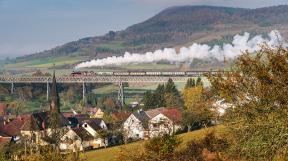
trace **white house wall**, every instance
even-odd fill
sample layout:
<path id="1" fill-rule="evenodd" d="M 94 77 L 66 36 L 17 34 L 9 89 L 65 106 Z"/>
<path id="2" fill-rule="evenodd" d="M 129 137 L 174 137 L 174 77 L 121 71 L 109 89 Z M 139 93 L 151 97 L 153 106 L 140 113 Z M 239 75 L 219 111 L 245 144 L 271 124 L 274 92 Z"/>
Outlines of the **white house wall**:
<path id="1" fill-rule="evenodd" d="M 165 134 L 171 134 L 177 131 L 180 127 L 179 125 L 174 124 L 172 120 L 171 120 L 167 117 L 164 115 L 160 113 L 149 121 L 149 137 L 156 137 Z"/>
<path id="2" fill-rule="evenodd" d="M 144 134 L 145 130 L 142 125 L 141 121 L 136 118 L 133 114 L 131 114 L 128 119 L 124 122 L 124 130 L 126 138 L 139 139 L 144 139 Z"/>

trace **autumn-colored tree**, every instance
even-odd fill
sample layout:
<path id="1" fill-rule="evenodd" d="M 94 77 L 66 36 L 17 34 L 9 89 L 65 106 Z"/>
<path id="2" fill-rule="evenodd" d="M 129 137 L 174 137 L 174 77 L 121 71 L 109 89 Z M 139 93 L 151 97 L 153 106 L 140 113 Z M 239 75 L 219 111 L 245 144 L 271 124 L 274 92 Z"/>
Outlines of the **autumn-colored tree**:
<path id="1" fill-rule="evenodd" d="M 189 109 L 193 108 L 196 103 L 200 101 L 202 94 L 203 88 L 198 86 L 199 87 L 195 87 L 185 88 L 182 93 L 184 103 L 184 107 L 187 109 Z"/>
<path id="2" fill-rule="evenodd" d="M 192 80 L 188 80 L 186 84 L 186 88 L 183 90 L 182 95 L 184 103 L 185 110 L 183 112 L 183 117 L 182 121 L 184 125 L 188 127 L 188 131 L 192 130 L 192 128 L 196 128 L 197 129 L 203 127 L 201 126 L 207 127 L 210 122 L 213 118 L 214 117 L 214 113 L 212 110 L 212 103 L 209 97 L 207 99 L 205 94 L 203 94 L 204 89 L 203 87 L 203 83 L 199 77 L 196 84 L 192 83 Z M 195 86 L 189 87 L 192 86 L 188 84 L 193 84 Z"/>
<path id="3" fill-rule="evenodd" d="M 237 59 L 235 66 L 230 73 L 220 74 L 217 77 L 209 76 L 213 91 L 219 98 L 224 99 L 233 105 L 233 106 L 226 115 L 226 125 L 230 128 L 235 139 L 235 144 L 231 150 L 233 158 L 240 158 L 246 160 L 288 160 L 288 142 L 287 134 L 288 128 L 287 124 L 288 120 L 288 101 L 287 97 L 288 93 L 288 49 L 282 46 L 276 47 L 268 47 L 267 45 L 263 45 L 261 50 L 255 53 L 246 52 Z"/>
<path id="4" fill-rule="evenodd" d="M 177 157 L 175 152 L 176 148 L 180 145 L 181 141 L 174 135 L 164 135 L 157 137 L 153 138 L 146 143 L 145 143 L 144 147 L 144 151 L 138 151 L 134 153 L 127 151 L 127 149 L 121 149 L 121 150 L 117 157 L 117 160 L 122 161 L 140 161 L 138 160 L 145 161 L 176 161 Z"/>
<path id="5" fill-rule="evenodd" d="M 117 104 L 116 106 L 115 100 L 112 99 L 114 98 L 108 98 L 104 101 L 104 105 L 108 107 L 115 108 L 116 108 Z"/>
<path id="6" fill-rule="evenodd" d="M 10 103 L 10 107 L 11 106 L 13 111 L 14 111 L 16 115 L 20 115 L 23 111 L 24 113 L 24 111 L 26 107 L 26 105 L 24 101 L 17 99 L 18 100 L 14 100 L 14 101 Z"/>

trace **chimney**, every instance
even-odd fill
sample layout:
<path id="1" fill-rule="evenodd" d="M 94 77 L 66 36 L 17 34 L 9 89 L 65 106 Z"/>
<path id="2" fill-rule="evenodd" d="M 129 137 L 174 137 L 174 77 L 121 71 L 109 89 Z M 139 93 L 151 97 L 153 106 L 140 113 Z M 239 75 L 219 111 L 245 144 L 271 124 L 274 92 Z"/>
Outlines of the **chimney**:
<path id="1" fill-rule="evenodd" d="M 140 108 L 137 112 L 140 114 L 140 113 L 144 111 L 141 109 Z"/>

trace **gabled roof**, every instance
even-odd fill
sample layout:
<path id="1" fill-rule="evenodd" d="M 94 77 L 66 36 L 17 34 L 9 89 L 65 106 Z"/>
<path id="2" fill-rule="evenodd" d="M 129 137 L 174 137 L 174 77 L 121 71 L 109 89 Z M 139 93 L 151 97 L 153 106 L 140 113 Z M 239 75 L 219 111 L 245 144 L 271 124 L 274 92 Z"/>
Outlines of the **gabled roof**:
<path id="1" fill-rule="evenodd" d="M 34 125 L 30 127 L 33 128 L 30 130 L 43 130 L 50 127 L 49 122 L 49 120 L 51 116 L 50 111 L 46 111 L 48 112 L 44 112 L 34 113 L 31 115 L 33 120 L 31 120 L 31 123 Z M 63 127 L 69 125 L 69 120 L 64 117 L 62 113 L 55 113 L 57 116 L 59 120 L 59 127 Z"/>
<path id="2" fill-rule="evenodd" d="M 71 129 L 78 135 L 76 136 L 78 136 L 82 139 L 80 140 L 89 141 L 94 139 L 94 138 L 89 132 L 82 127 L 79 127 Z"/>
<path id="3" fill-rule="evenodd" d="M 162 114 L 174 122 L 180 122 L 182 118 L 182 115 L 180 111 L 176 108 L 165 108 L 161 107 L 163 108 L 150 109 L 152 110 L 145 111 L 145 112 L 151 119 L 160 114 Z"/>
<path id="4" fill-rule="evenodd" d="M 181 112 L 177 109 L 176 108 L 173 108 L 169 109 L 165 109 L 160 112 L 171 120 L 176 123 L 181 121 L 182 120 L 182 116 Z"/>
<path id="5" fill-rule="evenodd" d="M 163 106 L 162 108 L 151 109 L 144 112 L 151 118 L 155 118 L 154 117 L 161 113 L 162 110 L 164 110 Z"/>
<path id="6" fill-rule="evenodd" d="M 10 122 L 9 123 L 4 125 L 0 127 L 0 132 L 7 135 L 12 137 L 13 136 L 21 135 L 20 134 L 22 129 L 24 124 L 25 124 L 26 121 L 30 119 L 30 116 L 28 115 L 24 115 L 26 116 L 20 116 L 14 119 Z"/>
<path id="7" fill-rule="evenodd" d="M 136 117 L 136 118 L 142 122 L 145 122 L 149 120 L 151 118 L 143 111 L 139 111 L 132 114 Z"/>
<path id="8" fill-rule="evenodd" d="M 102 119 L 94 118 L 92 119 L 91 119 L 85 122 L 86 123 L 92 128 L 96 131 L 104 129 L 101 127 L 101 123 L 103 120 Z"/>
<path id="9" fill-rule="evenodd" d="M 115 112 L 117 113 L 112 113 L 111 115 L 114 120 L 121 122 L 126 120 L 131 114 L 130 112 Z"/>

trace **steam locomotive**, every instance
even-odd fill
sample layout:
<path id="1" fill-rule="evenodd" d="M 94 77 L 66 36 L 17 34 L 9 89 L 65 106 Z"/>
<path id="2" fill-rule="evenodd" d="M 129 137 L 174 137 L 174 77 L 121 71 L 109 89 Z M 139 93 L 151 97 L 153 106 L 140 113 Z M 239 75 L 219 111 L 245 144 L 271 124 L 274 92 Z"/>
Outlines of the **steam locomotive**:
<path id="1" fill-rule="evenodd" d="M 89 76 L 87 77 L 92 76 L 201 76 L 205 73 L 217 74 L 219 71 L 180 71 L 175 72 L 161 71 L 121 71 L 107 72 L 109 71 L 102 72 L 84 71 L 74 71 L 69 75 L 74 77 Z"/>

